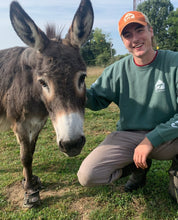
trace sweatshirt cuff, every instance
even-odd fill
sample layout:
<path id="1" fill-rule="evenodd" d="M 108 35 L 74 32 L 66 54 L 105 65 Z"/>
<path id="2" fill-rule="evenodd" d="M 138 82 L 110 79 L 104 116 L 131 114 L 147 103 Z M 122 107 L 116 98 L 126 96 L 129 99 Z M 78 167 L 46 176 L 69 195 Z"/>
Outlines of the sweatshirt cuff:
<path id="1" fill-rule="evenodd" d="M 152 144 L 154 146 L 152 147 L 157 147 L 163 143 L 164 141 L 160 135 L 159 134 L 157 130 L 155 129 L 150 132 L 146 134 L 146 136 Z"/>

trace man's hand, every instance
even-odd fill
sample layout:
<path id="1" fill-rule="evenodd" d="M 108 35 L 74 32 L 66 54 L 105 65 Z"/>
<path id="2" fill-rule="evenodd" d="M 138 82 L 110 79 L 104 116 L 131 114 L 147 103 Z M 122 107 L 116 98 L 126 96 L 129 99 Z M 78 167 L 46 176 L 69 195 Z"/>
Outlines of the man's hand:
<path id="1" fill-rule="evenodd" d="M 135 150 L 134 154 L 133 159 L 137 168 L 147 169 L 147 165 L 146 161 L 148 156 L 151 152 L 153 149 L 153 147 L 151 143 L 147 137 L 145 137 L 141 143 L 135 148 Z"/>

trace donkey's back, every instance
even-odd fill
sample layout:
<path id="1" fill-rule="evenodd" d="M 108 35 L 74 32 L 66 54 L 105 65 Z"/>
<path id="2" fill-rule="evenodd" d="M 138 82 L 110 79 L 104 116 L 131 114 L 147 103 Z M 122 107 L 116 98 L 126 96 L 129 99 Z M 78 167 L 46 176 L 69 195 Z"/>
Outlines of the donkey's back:
<path id="1" fill-rule="evenodd" d="M 26 65 L 25 66 L 23 62 L 24 58 L 24 51 L 29 49 L 22 47 L 16 47 L 0 51 L 0 130 L 8 130 L 11 126 L 13 130 L 16 123 L 25 120 L 26 117 L 32 118 L 35 114 L 37 118 L 38 117 L 44 117 L 48 115 L 46 108 L 40 97 L 40 88 L 36 86 L 36 84 L 34 81 L 34 74 L 31 70 L 31 66 Z"/>

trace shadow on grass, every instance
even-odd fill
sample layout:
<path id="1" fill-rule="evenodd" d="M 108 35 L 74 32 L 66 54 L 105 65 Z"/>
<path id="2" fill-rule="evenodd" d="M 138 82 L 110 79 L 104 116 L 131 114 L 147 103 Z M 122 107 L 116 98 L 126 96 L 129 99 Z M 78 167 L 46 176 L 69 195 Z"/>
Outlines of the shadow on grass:
<path id="1" fill-rule="evenodd" d="M 178 216 L 178 206 L 171 198 L 168 193 L 168 189 L 169 179 L 167 171 L 170 165 L 170 162 L 164 161 L 154 161 L 150 170 L 147 176 L 147 183 L 145 187 L 131 193 L 124 193 L 124 185 L 126 182 L 128 177 L 122 179 L 110 186 L 104 186 L 88 188 L 80 186 L 76 174 L 82 161 L 82 157 L 72 158 L 60 157 L 58 161 L 54 160 L 43 162 L 39 164 L 34 164 L 33 167 L 34 174 L 36 174 L 41 178 L 42 184 L 44 187 L 40 193 L 41 199 L 41 206 L 36 209 L 38 210 L 42 210 L 49 207 L 53 208 L 53 206 L 58 207 L 62 207 L 68 204 L 71 204 L 76 201 L 79 203 L 86 198 L 93 198 L 93 201 L 96 201 L 96 206 L 98 213 L 103 212 L 104 206 L 108 206 L 108 209 L 111 209 L 111 218 L 113 215 L 117 216 L 120 212 L 120 210 L 124 210 L 126 216 L 119 218 L 122 219 L 162 219 L 176 219 Z M 2 174 L 9 172 L 13 173 L 15 172 L 19 172 L 20 168 L 15 169 L 7 169 L 0 170 Z M 16 189 L 20 190 L 24 193 L 20 185 L 15 183 L 11 185 L 17 185 Z M 4 197 L 0 195 L 0 199 L 4 201 Z M 20 201 L 23 201 L 23 194 L 22 197 Z M 14 190 L 12 186 L 10 190 Z M 92 202 L 88 199 L 88 203 Z"/>
<path id="2" fill-rule="evenodd" d="M 169 180 L 168 171 L 170 165 L 170 161 L 153 161 L 153 165 L 147 176 L 147 181 L 146 186 L 142 189 L 140 189 L 128 194 L 132 195 L 132 205 L 134 205 L 136 210 L 140 210 L 140 214 L 139 218 L 142 219 L 177 219 L 178 217 L 178 205 L 172 198 L 169 194 L 168 191 Z"/>
<path id="3" fill-rule="evenodd" d="M 152 219 L 175 219 L 175 217 L 178 217 L 178 205 L 172 198 L 169 194 L 168 191 L 168 184 L 169 177 L 165 175 L 161 175 L 153 176 L 155 174 L 151 173 L 148 177 L 152 179 L 147 181 L 147 185 L 142 191 L 141 189 L 141 193 L 143 193 L 144 200 L 146 205 L 144 210 L 142 214 L 142 217 L 146 217 Z"/>

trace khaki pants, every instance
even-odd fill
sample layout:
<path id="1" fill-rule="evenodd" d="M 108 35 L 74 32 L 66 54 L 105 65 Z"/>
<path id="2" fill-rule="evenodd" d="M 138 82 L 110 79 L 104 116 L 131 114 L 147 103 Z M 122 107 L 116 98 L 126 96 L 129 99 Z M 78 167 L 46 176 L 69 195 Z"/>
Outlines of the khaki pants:
<path id="1" fill-rule="evenodd" d="M 122 176 L 122 168 L 133 162 L 133 158 L 134 150 L 139 143 L 143 140 L 147 132 L 143 131 L 134 132 L 122 131 L 116 131 L 108 135 L 105 140 L 86 157 L 82 163 L 77 174 L 78 175 L 78 179 L 81 185 L 86 186 L 94 186 L 98 185 L 109 184 L 114 181 L 118 179 Z M 149 156 L 149 158 L 153 159 L 162 160 L 172 160 L 175 155 L 178 154 L 178 138 L 163 144 L 158 147 L 153 149 L 153 150 Z"/>

